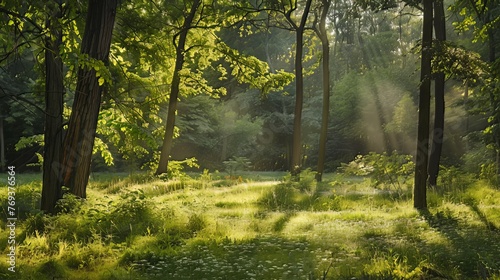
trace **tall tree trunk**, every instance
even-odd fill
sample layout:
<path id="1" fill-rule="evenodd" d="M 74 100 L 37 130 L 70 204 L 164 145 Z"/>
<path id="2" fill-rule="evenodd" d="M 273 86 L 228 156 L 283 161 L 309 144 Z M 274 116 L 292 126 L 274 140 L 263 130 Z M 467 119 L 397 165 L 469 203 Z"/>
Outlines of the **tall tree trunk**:
<path id="1" fill-rule="evenodd" d="M 430 101 L 431 81 L 431 60 L 432 34 L 433 0 L 423 0 L 423 16 L 422 47 L 421 70 L 418 123 L 417 140 L 416 163 L 414 189 L 414 207 L 418 209 L 427 209 L 426 195 L 428 174 L 427 170 L 428 162 L 429 138 Z"/>
<path id="2" fill-rule="evenodd" d="M 322 115 L 322 119 L 320 135 L 319 146 L 318 164 L 317 169 L 316 179 L 318 182 L 322 181 L 322 176 L 324 172 L 324 168 L 326 155 L 326 149 L 330 103 L 330 69 L 329 71 L 330 63 L 330 48 L 326 28 L 326 19 L 330 5 L 331 0 L 322 0 L 322 11 L 320 20 L 319 29 L 317 32 L 322 42 L 322 86 L 323 94 Z"/>
<path id="3" fill-rule="evenodd" d="M 432 134 L 432 143 L 428 169 L 429 175 L 429 185 L 434 186 L 436 185 L 439 172 L 440 160 L 442 151 L 444 132 L 445 104 L 445 100 L 444 96 L 445 92 L 445 75 L 443 72 L 435 73 L 435 105 L 434 126 Z M 445 17 L 443 0 L 435 0 L 434 5 L 434 27 L 436 40 L 438 44 L 443 45 L 446 39 Z"/>
<path id="4" fill-rule="evenodd" d="M 70 188 L 71 193 L 79 197 L 86 198 L 86 188 L 90 173 L 91 159 L 102 95 L 105 86 L 100 86 L 94 69 L 80 67 L 77 74 L 78 78 L 74 101 L 66 135 L 63 144 L 62 167 L 62 177 L 64 181 L 64 185 Z M 89 0 L 86 24 L 82 43 L 81 54 L 87 54 L 91 59 L 102 61 L 107 66 L 111 42 L 117 6 L 117 0 Z"/>
<path id="5" fill-rule="evenodd" d="M 180 83 L 180 71 L 182 70 L 185 58 L 185 46 L 188 33 L 191 27 L 196 13 L 201 3 L 201 0 L 195 0 L 192 5 L 189 13 L 185 19 L 182 28 L 178 34 L 179 40 L 175 42 L 177 36 L 174 37 L 174 44 L 176 47 L 176 58 L 170 93 L 166 124 L 165 133 L 161 150 L 159 162 L 156 172 L 157 175 L 162 174 L 167 172 L 169 159 L 172 147 L 175 123 L 175 118 L 177 107 Z"/>
<path id="6" fill-rule="evenodd" d="M 57 200 L 61 198 L 62 194 L 61 187 L 62 183 L 57 168 L 60 164 L 62 144 L 63 110 L 63 98 L 64 94 L 63 73 L 63 65 L 59 50 L 62 43 L 62 31 L 59 22 L 62 17 L 62 1 L 48 1 L 49 8 L 52 12 L 46 22 L 46 28 L 49 32 L 45 41 L 45 116 L 43 177 L 41 201 L 41 210 L 47 213 L 55 213 L 55 208 Z"/>
<path id="7" fill-rule="evenodd" d="M 305 26 L 310 9 L 312 0 L 307 0 L 300 22 L 300 23 L 297 27 L 289 17 L 289 21 L 295 25 L 296 39 L 295 69 L 296 89 L 293 132 L 292 145 L 291 175 L 295 176 L 300 173 L 302 165 L 302 143 L 301 139 L 302 135 L 301 130 L 301 120 L 303 104 L 304 87 L 303 78 L 303 65 L 302 61 L 303 51 L 303 41 Z"/>

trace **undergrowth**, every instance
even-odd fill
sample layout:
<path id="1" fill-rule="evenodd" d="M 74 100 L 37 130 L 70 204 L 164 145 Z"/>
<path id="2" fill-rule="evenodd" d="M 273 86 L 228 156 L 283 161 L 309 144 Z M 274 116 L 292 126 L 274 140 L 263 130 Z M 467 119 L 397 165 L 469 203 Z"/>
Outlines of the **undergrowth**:
<path id="1" fill-rule="evenodd" d="M 311 170 L 302 171 L 298 180 L 286 176 L 279 181 L 281 174 L 247 177 L 273 179 L 264 182 L 226 177 L 226 175 L 206 171 L 202 174 L 165 179 L 143 174 L 117 178 L 96 175 L 90 185 L 87 201 L 67 195 L 58 203 L 59 215 L 44 215 L 37 210 L 39 205 L 40 180 L 32 180 L 18 186 L 19 217 L 16 230 L 17 253 L 16 274 L 9 273 L 6 262 L 0 263 L 0 279 L 282 279 L 500 279 L 500 234 L 500 190 L 486 178 L 479 180 L 454 168 L 442 169 L 438 186 L 428 192 L 429 210 L 419 212 L 413 209 L 410 190 L 375 186 L 370 178 L 343 174 L 326 176 L 325 182 L 317 183 Z M 0 242 L 4 256 L 8 251 L 8 232 L 4 218 L 0 232 Z M 0 187 L 0 198 L 5 199 L 7 194 L 5 188 Z"/>

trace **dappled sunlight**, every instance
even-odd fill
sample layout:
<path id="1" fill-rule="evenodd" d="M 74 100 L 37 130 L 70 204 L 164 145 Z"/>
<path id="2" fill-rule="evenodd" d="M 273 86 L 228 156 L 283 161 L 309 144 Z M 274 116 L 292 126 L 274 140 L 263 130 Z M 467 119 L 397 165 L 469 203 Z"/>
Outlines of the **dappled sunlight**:
<path id="1" fill-rule="evenodd" d="M 223 186 L 218 185 L 219 177 L 210 180 L 188 179 L 199 182 L 166 191 L 155 191 L 154 187 L 165 186 L 172 182 L 153 179 L 140 182 L 126 178 L 95 184 L 89 191 L 89 199 L 82 201 L 69 199 L 64 202 L 75 210 L 52 217 L 33 216 L 22 222 L 27 234 L 19 248 L 20 264 L 24 271 L 74 279 L 81 279 L 77 272 L 84 269 L 94 276 L 106 269 L 105 277 L 163 279 L 191 279 L 231 277 L 235 279 L 273 279 L 277 278 L 300 279 L 313 275 L 320 278 L 325 272 L 329 279 L 349 279 L 353 277 L 364 279 L 401 279 L 439 274 L 462 279 L 473 279 L 478 275 L 494 275 L 500 273 L 500 264 L 496 258 L 500 242 L 495 225 L 498 221 L 493 210 L 498 203 L 498 191 L 485 184 L 474 184 L 459 193 L 442 195 L 431 191 L 434 202 L 428 212 L 420 212 L 414 209 L 410 198 L 398 196 L 396 190 L 383 190 L 372 187 L 368 178 L 326 174 L 329 180 L 317 185 L 313 194 L 305 184 L 313 184 L 305 173 L 303 182 L 286 181 L 246 181 Z M 284 196 L 271 203 L 265 199 L 281 188 Z M 109 192 L 118 182 L 120 186 L 118 191 Z M 293 199 L 284 199 L 291 194 Z"/>

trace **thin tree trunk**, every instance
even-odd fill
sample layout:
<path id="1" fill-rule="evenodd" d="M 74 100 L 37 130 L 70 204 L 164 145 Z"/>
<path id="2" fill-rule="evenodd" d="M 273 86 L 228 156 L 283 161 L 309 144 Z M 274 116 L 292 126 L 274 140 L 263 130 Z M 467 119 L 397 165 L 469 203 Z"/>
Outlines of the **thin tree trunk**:
<path id="1" fill-rule="evenodd" d="M 201 0 L 195 0 L 191 7 L 190 12 L 186 18 L 180 31 L 178 34 L 180 40 L 176 43 L 174 37 L 174 45 L 176 45 L 176 58 L 174 71 L 171 86 L 167 116 L 165 133 L 161 150 L 159 164 L 156 171 L 157 176 L 167 172 L 169 159 L 172 147 L 175 123 L 175 118 L 177 107 L 179 94 L 180 80 L 180 71 L 182 70 L 185 58 L 185 47 L 187 36 L 193 22 L 196 13 L 201 3 Z"/>
<path id="2" fill-rule="evenodd" d="M 45 41 L 45 120 L 44 143 L 43 179 L 41 201 L 41 210 L 47 213 L 55 213 L 56 202 L 61 198 L 62 194 L 60 178 L 57 167 L 60 163 L 62 146 L 63 108 L 64 85 L 63 82 L 63 63 L 59 53 L 59 49 L 62 44 L 62 30 L 59 21 L 62 17 L 62 4 L 60 0 L 57 4 L 50 0 L 49 4 L 56 4 L 52 14 L 46 23 L 46 28 L 50 31 Z"/>
<path id="3" fill-rule="evenodd" d="M 292 143 L 291 175 L 296 176 L 300 173 L 302 165 L 302 159 L 301 122 L 303 103 L 304 88 L 302 59 L 303 53 L 303 39 L 306 22 L 311 6 L 312 0 L 307 0 L 301 19 L 299 26 L 296 26 L 295 30 L 296 34 L 296 43 L 295 66 L 296 92 L 295 100 L 294 119 Z M 288 19 L 291 23 L 292 19 Z"/>
<path id="4" fill-rule="evenodd" d="M 414 207 L 418 209 L 427 209 L 426 197 L 426 193 L 428 174 L 427 170 L 428 162 L 429 138 L 430 100 L 431 78 L 431 57 L 432 35 L 433 0 L 423 0 L 423 4 L 424 8 L 423 13 L 422 50 L 419 103 L 418 126 L 415 177 L 414 190 Z"/>
<path id="5" fill-rule="evenodd" d="M 445 100 L 444 96 L 445 92 L 445 74 L 441 72 L 435 74 L 435 105 L 434 126 L 432 134 L 432 143 L 428 169 L 429 175 L 429 185 L 436 186 L 439 172 L 440 160 L 443 146 L 445 109 Z M 443 44 L 446 39 L 446 35 L 445 18 L 443 0 L 435 0 L 434 5 L 434 27 L 436 40 L 439 44 Z"/>
<path id="6" fill-rule="evenodd" d="M 330 49 L 329 42 L 326 30 L 326 19 L 330 5 L 331 0 L 322 0 L 322 11 L 318 33 L 322 43 L 322 87 L 323 93 L 322 116 L 321 130 L 320 132 L 319 149 L 318 162 L 316 178 L 318 182 L 322 181 L 322 176 L 324 172 L 324 168 L 326 155 L 326 147 L 329 118 L 330 100 L 330 69 L 329 71 Z"/>
<path id="7" fill-rule="evenodd" d="M 62 177 L 64 181 L 64 185 L 70 188 L 71 193 L 79 197 L 86 198 L 86 188 L 90 173 L 91 159 L 102 95 L 104 87 L 99 85 L 98 78 L 94 69 L 90 69 L 80 67 L 78 71 L 78 78 L 74 101 L 66 135 L 63 144 L 62 167 Z M 85 29 L 82 44 L 81 53 L 86 54 L 92 59 L 103 61 L 107 66 L 117 6 L 117 0 L 89 0 L 88 10 Z"/>

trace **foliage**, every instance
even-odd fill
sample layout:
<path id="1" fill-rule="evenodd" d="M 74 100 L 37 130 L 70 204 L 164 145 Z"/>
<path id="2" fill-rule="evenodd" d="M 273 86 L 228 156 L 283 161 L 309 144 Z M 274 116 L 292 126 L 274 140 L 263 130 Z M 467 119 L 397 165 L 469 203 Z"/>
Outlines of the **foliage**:
<path id="1" fill-rule="evenodd" d="M 442 194 L 452 194 L 458 191 L 464 191 L 469 184 L 470 184 L 472 180 L 471 175 L 465 172 L 461 169 L 455 166 L 440 166 L 440 169 L 436 191 Z"/>
<path id="2" fill-rule="evenodd" d="M 79 213 L 84 202 L 84 199 L 79 198 L 76 196 L 68 192 L 67 188 L 64 193 L 62 198 L 57 201 L 56 206 L 56 212 L 61 213 L 70 213 L 74 214 Z"/>
<path id="3" fill-rule="evenodd" d="M 484 163 L 480 165 L 481 169 L 481 170 L 479 174 L 479 178 L 485 180 L 487 180 L 491 185 L 498 186 L 499 179 L 498 168 L 497 164 L 495 163 Z"/>
<path id="4" fill-rule="evenodd" d="M 194 168 L 199 168 L 196 158 L 192 157 L 194 158 L 188 158 L 184 160 L 180 161 L 169 161 L 169 165 L 168 169 L 167 178 L 179 178 L 185 176 L 185 174 L 183 171 L 185 167 Z"/>
<path id="5" fill-rule="evenodd" d="M 297 190 L 288 186 L 284 184 L 279 184 L 270 191 L 269 191 L 259 200 L 260 204 L 264 205 L 267 209 L 277 211 L 293 210 L 298 208 L 298 204 L 299 204 L 298 200 L 299 194 Z"/>
<path id="6" fill-rule="evenodd" d="M 335 209 L 337 206 L 335 201 L 336 197 L 332 196 L 327 198 L 319 198 L 317 191 L 317 182 L 315 178 L 316 173 L 309 168 L 308 168 L 299 172 L 298 178 L 296 178 L 290 174 L 286 175 L 283 179 L 283 182 L 279 184 L 271 190 L 264 194 L 260 200 L 261 204 L 271 210 L 280 211 L 307 209 L 312 209 L 316 210 L 325 209 Z"/>
<path id="7" fill-rule="evenodd" d="M 392 120 L 385 126 L 385 130 L 389 132 L 393 132 L 399 135 L 409 137 L 416 137 L 415 133 L 417 126 L 416 117 L 417 107 L 409 94 L 405 94 L 400 100 L 395 107 Z"/>
<path id="8" fill-rule="evenodd" d="M 249 169 L 251 165 L 251 162 L 245 157 L 238 157 L 234 156 L 236 157 L 232 157 L 228 160 L 223 162 L 225 169 L 229 174 L 231 176 L 235 176 L 235 174 L 239 171 L 245 171 Z"/>
<path id="9" fill-rule="evenodd" d="M 390 188 L 401 191 L 414 171 L 414 164 L 410 155 L 402 155 L 395 152 L 389 155 L 385 152 L 381 154 L 372 152 L 364 156 L 358 155 L 354 160 L 347 164 L 342 164 L 341 171 L 347 175 L 365 176 L 370 175 L 370 179 L 373 187 L 378 187 L 381 185 L 386 188 Z"/>
<path id="10" fill-rule="evenodd" d="M 290 175 L 287 175 L 284 179 L 284 184 L 285 184 L 302 192 L 312 196 L 316 193 L 317 185 L 317 181 L 315 180 L 316 172 L 313 171 L 309 168 L 306 169 L 301 171 L 297 179 Z"/>

